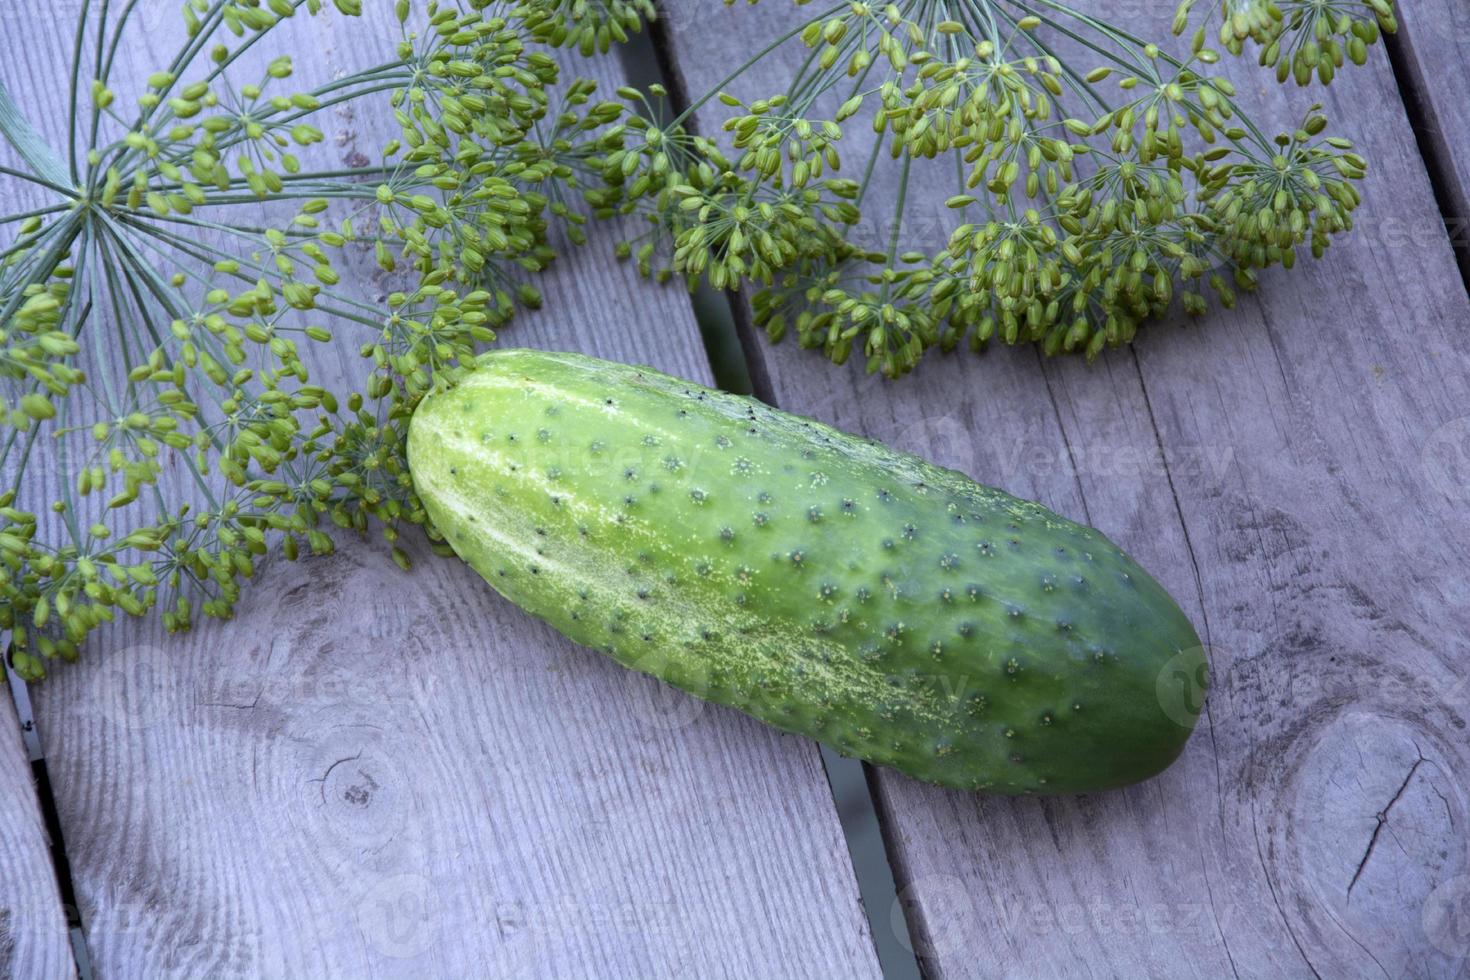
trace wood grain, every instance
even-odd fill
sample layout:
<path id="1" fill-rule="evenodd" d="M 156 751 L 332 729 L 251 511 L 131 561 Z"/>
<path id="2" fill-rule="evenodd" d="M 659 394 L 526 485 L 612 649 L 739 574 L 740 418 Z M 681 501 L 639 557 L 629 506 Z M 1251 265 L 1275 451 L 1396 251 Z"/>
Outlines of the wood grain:
<path id="1" fill-rule="evenodd" d="M 552 976 L 877 975 L 876 960 L 816 747 L 698 701 L 571 645 L 509 605 L 457 561 L 433 559 L 416 540 L 414 573 L 399 573 L 376 542 L 346 542 L 328 559 L 267 563 L 230 624 L 207 623 L 178 639 L 133 622 L 101 636 L 76 668 L 60 670 L 35 694 L 92 956 L 101 976 Z M 581 350 L 708 381 L 709 369 L 684 295 L 651 289 L 610 258 L 609 228 L 598 243 L 565 259 L 539 280 L 547 308 L 504 331 L 505 343 Z M 362 38 L 376 35 L 331 18 L 289 27 L 317 73 L 363 63 Z M 1 71 L 11 87 L 36 92 L 66 57 L 60 36 L 14 47 Z M 384 142 L 371 119 L 340 115 L 328 142 L 346 163 Z M 135 77 L 167 51 L 167 19 L 126 54 Z M 361 370 L 348 355 L 323 359 L 320 370 Z"/>
<path id="2" fill-rule="evenodd" d="M 1470 859 L 1463 834 L 1469 802 L 1466 542 L 1451 529 L 1465 526 L 1470 489 L 1468 304 L 1443 233 L 1407 240 L 1387 235 L 1395 221 L 1436 227 L 1435 203 L 1380 51 L 1368 69 L 1338 77 L 1326 99 L 1331 116 L 1364 146 L 1374 168 L 1356 235 L 1315 264 L 1266 276 L 1266 288 L 1234 312 L 1146 328 L 1136 350 L 1111 353 L 1095 363 L 1044 362 L 1028 349 L 927 360 L 913 377 L 891 384 L 827 364 L 820 355 L 747 337 L 753 370 L 781 406 L 884 439 L 1090 522 L 1137 556 L 1181 601 L 1212 648 L 1214 684 L 1206 716 L 1179 763 L 1158 779 L 1114 794 L 1020 801 L 940 790 L 879 769 L 875 775 L 902 900 L 928 971 L 937 976 L 1461 976 L 1466 968 Z M 698 27 L 665 33 L 671 59 L 693 98 L 797 20 L 790 6 L 773 0 L 754 9 L 701 10 Z M 1243 96 L 1284 122 L 1295 119 L 1304 100 L 1232 65 Z M 951 190 L 922 185 L 911 243 L 932 245 L 938 204 Z M 742 98 L 768 97 L 786 76 L 759 70 L 729 88 Z M 873 191 L 872 209 L 891 208 L 892 191 Z M 846 159 L 862 160 L 861 147 L 843 146 Z"/>
<path id="3" fill-rule="evenodd" d="M 8 688 L 0 681 L 0 978 L 61 978 L 75 975 L 67 928 L 51 862 L 48 837 L 36 794 L 32 771 Z"/>
<path id="4" fill-rule="evenodd" d="M 1390 40 L 1406 103 L 1418 116 L 1417 136 L 1431 158 L 1445 226 L 1459 255 L 1462 273 L 1470 280 L 1470 101 L 1465 97 L 1470 89 L 1470 7 L 1452 0 L 1421 0 L 1415 3 L 1399 3 L 1395 8 L 1401 31 Z M 1400 230 L 1403 238 L 1418 234 L 1433 235 L 1434 229 L 1407 225 Z"/>
<path id="5" fill-rule="evenodd" d="M 467 567 L 413 550 L 420 564 L 411 577 L 396 571 L 381 548 L 361 545 L 324 560 L 268 567 L 272 588 L 254 591 L 234 624 L 173 641 L 146 633 L 47 684 L 44 712 L 92 954 L 108 975 L 717 975 L 726 969 L 756 975 L 778 963 L 791 974 L 873 974 L 870 952 L 814 752 L 733 713 L 705 707 L 568 643 L 489 593 Z"/>

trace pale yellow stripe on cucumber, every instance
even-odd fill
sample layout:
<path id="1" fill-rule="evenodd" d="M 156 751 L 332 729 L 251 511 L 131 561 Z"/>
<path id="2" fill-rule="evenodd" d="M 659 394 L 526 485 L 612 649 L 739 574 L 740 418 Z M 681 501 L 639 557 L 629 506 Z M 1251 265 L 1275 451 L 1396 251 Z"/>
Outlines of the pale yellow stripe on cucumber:
<path id="1" fill-rule="evenodd" d="M 503 449 L 481 441 L 476 432 L 452 431 L 439 437 L 446 451 L 458 452 L 478 460 L 483 460 L 502 480 L 547 493 L 547 498 L 558 497 L 569 514 L 580 520 L 594 519 L 606 523 L 611 521 L 616 513 L 611 507 L 568 493 L 554 482 L 544 468 L 527 465 L 525 459 L 512 459 Z M 493 496 L 486 497 L 486 510 L 495 510 Z M 487 493 L 494 494 L 487 488 Z"/>
<path id="2" fill-rule="evenodd" d="M 831 639 L 772 633 L 753 636 L 751 647 L 763 653 L 767 669 L 778 671 L 792 667 L 793 647 L 836 654 L 831 661 L 822 656 L 802 658 L 809 675 L 819 685 L 829 690 L 846 689 L 852 698 L 890 698 L 894 693 L 881 670 L 853 662 L 853 655 Z M 672 441 L 682 435 L 665 427 L 651 426 L 646 418 L 623 411 L 617 398 L 610 407 L 605 401 L 574 394 L 553 383 L 540 383 L 515 375 L 493 375 L 488 372 L 469 376 L 465 386 L 489 392 L 530 392 L 557 403 L 574 405 L 603 414 L 611 425 L 636 424 L 644 435 L 653 432 Z M 481 458 L 490 457 L 505 476 L 525 488 L 563 494 L 574 515 L 585 517 L 603 525 L 610 525 L 618 513 L 610 506 L 590 503 L 549 480 L 541 468 L 522 465 L 512 473 L 507 455 L 480 442 L 477 434 L 461 431 L 451 433 L 445 445 Z M 672 636 L 682 635 L 691 624 L 709 620 L 712 610 L 706 605 L 678 601 L 670 611 L 654 613 Z M 953 707 L 941 697 L 913 697 L 909 706 L 922 718 L 943 722 Z M 599 595 L 625 600 L 625 593 L 604 587 L 605 575 L 568 573 L 571 581 Z M 666 545 L 666 530 L 661 534 L 645 520 L 624 523 L 624 533 L 637 533 L 652 545 Z M 724 623 L 734 623 L 749 619 L 749 614 L 720 595 Z M 908 466 L 893 472 L 900 476 L 923 476 L 918 467 Z M 748 667 L 743 656 L 731 654 L 729 666 Z M 483 530 L 487 507 L 461 513 L 475 513 Z M 505 537 L 498 529 L 489 529 L 497 541 Z M 455 493 L 455 498 L 465 507 L 463 494 Z M 522 557 L 531 553 L 518 548 Z M 597 569 L 595 561 L 586 570 Z"/>
<path id="3" fill-rule="evenodd" d="M 761 654 L 765 669 L 780 672 L 791 670 L 798 646 L 818 655 L 800 658 L 810 678 L 805 682 L 825 692 L 844 690 L 854 700 L 887 699 L 894 695 L 882 671 L 851 663 L 851 654 L 834 641 L 811 637 L 792 638 L 789 634 L 758 629 L 746 636 L 750 642 L 739 653 L 716 646 L 714 655 L 703 654 L 705 664 L 748 671 L 750 653 Z M 491 540 L 508 557 L 512 556 L 527 567 L 538 566 L 550 581 L 560 581 L 570 590 L 588 593 L 592 601 L 612 606 L 630 599 L 626 591 L 608 587 L 606 569 L 596 561 L 576 560 L 586 556 L 563 558 L 549 553 L 537 554 L 535 548 L 524 543 L 536 540 L 530 526 L 511 532 L 487 522 L 484 507 L 455 486 L 445 486 L 433 480 L 429 489 L 442 509 L 446 509 L 463 527 L 473 515 L 476 532 Z M 687 636 L 697 625 L 716 620 L 723 626 L 753 625 L 759 621 L 720 594 L 698 597 L 677 590 L 666 594 L 662 604 L 643 613 L 665 637 Z M 944 722 L 950 707 L 941 700 L 915 698 L 909 705 L 924 720 Z M 711 599 L 719 606 L 711 609 Z"/>
<path id="4" fill-rule="evenodd" d="M 640 416 L 634 419 L 632 414 L 624 410 L 619 399 L 611 396 L 607 399 L 599 399 L 576 394 L 568 391 L 555 382 L 541 382 L 522 377 L 483 372 L 470 375 L 460 386 L 466 390 L 506 390 L 524 393 L 533 392 L 558 405 L 572 405 L 594 411 L 613 421 L 622 420 L 629 424 L 634 424 L 641 433 L 653 428 L 664 437 L 677 438 L 678 434 L 674 430 L 651 424 L 647 419 Z"/>

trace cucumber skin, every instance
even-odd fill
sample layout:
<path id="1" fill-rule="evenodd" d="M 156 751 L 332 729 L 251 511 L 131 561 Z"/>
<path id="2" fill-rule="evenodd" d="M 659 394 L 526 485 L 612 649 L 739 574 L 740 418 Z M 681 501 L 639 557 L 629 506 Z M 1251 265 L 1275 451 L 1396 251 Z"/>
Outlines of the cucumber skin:
<path id="1" fill-rule="evenodd" d="M 806 419 L 655 372 L 578 355 L 507 349 L 490 352 L 454 388 L 427 396 L 411 420 L 407 451 L 415 486 L 438 533 L 501 594 L 572 639 L 705 699 L 737 708 L 781 729 L 830 742 L 844 752 L 941 785 L 1011 794 L 1090 792 L 1141 781 L 1163 770 L 1182 750 L 1193 724 L 1161 704 L 1161 671 L 1202 678 L 1203 652 L 1192 625 L 1160 585 L 1100 533 L 951 471 Z"/>

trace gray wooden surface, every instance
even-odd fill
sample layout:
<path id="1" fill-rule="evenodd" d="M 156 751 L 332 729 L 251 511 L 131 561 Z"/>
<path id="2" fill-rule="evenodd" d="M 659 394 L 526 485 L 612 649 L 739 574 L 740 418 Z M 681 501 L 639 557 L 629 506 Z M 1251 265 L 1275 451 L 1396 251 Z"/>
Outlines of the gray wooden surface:
<path id="1" fill-rule="evenodd" d="M 52 868 L 48 838 L 37 800 L 28 755 L 22 741 L 18 719 L 5 686 L 0 680 L 0 977 L 59 978 L 73 975 L 67 927 Z"/>
<path id="2" fill-rule="evenodd" d="M 762 390 L 784 407 L 885 439 L 1094 524 L 1134 554 L 1178 596 L 1212 647 L 1215 684 L 1207 717 L 1179 765 L 1144 786 L 1085 798 L 1016 801 L 934 789 L 881 770 L 874 781 L 904 903 L 875 911 L 881 923 L 910 918 L 925 966 L 938 977 L 1157 976 L 1470 976 L 1470 738 L 1470 543 L 1470 309 L 1392 75 L 1378 50 L 1369 69 L 1341 74 L 1326 98 L 1336 129 L 1355 136 L 1375 164 L 1356 235 L 1318 263 L 1268 276 L 1262 296 L 1183 327 L 1151 325 L 1136 348 L 1083 364 L 1041 361 L 1029 349 L 934 360 L 894 385 L 828 365 L 819 355 L 746 337 Z M 460 565 L 424 555 L 406 576 L 370 541 L 317 561 L 270 563 L 231 624 L 210 624 L 181 639 L 129 625 L 34 693 L 97 975 L 875 975 L 876 963 L 815 747 L 637 677 L 570 645 L 489 593 Z M 710 372 L 682 294 L 646 286 L 594 245 L 542 279 L 548 309 L 508 330 L 504 342 L 582 350 L 706 380 Z M 63 976 L 71 967 L 29 776 L 7 707 L 0 710 L 0 976 Z M 1460 6 L 1431 0 L 1402 13 L 1406 70 L 1418 73 L 1446 166 L 1443 199 L 1465 201 L 1465 30 Z M 706 87 L 794 16 L 784 0 L 728 9 L 712 0 L 675 0 L 668 56 L 693 89 Z M 7 4 L 4 82 L 37 95 L 41 130 L 57 126 L 55 68 L 68 59 L 69 30 L 34 31 L 40 15 L 68 23 L 75 4 Z M 1283 118 L 1312 98 L 1279 89 L 1244 66 L 1230 68 L 1244 94 Z M 320 46 L 319 71 L 365 62 L 326 21 L 301 29 Z M 341 118 L 334 145 L 343 156 L 381 141 L 360 118 Z M 144 70 L 159 54 L 140 42 L 126 56 Z M 740 93 L 765 96 L 773 72 Z"/>
<path id="3" fill-rule="evenodd" d="M 84 662 L 34 690 L 91 955 L 99 976 L 691 975 L 875 976 L 876 960 L 816 745 L 777 734 L 732 711 L 708 706 L 569 644 L 501 600 L 465 567 L 415 546 L 416 571 L 400 573 L 377 542 L 347 543 L 331 559 L 270 563 L 230 624 L 207 623 L 181 638 L 132 622 L 99 637 Z M 568 257 L 539 281 L 548 304 L 505 331 L 505 342 L 585 351 L 709 381 L 710 371 L 685 297 L 650 289 L 610 256 L 611 228 L 602 227 L 598 244 Z M 35 100 L 56 99 L 56 65 L 65 63 L 70 32 L 46 33 L 12 46 L 0 77 Z M 352 39 L 396 32 L 347 33 L 331 18 L 292 27 L 299 49 L 319 52 L 302 74 L 370 63 Z M 359 116 L 338 118 L 327 139 L 345 161 L 358 151 L 371 155 L 386 136 Z M 152 29 L 124 51 L 134 78 L 160 61 L 174 15 L 147 11 Z M 639 295 L 638 317 L 617 314 L 609 299 Z M 352 355 L 324 368 L 361 370 Z M 27 23 L 37 23 L 45 4 L 28 3 Z M 38 126 L 56 128 L 42 101 Z M 616 61 L 591 66 L 607 81 Z M 6 802 L 27 806 L 17 790 L 6 789 Z"/>
<path id="4" fill-rule="evenodd" d="M 1400 30 L 1394 41 L 1397 62 L 1407 81 L 1403 92 L 1412 109 L 1423 116 L 1418 135 L 1434 157 L 1436 185 L 1450 238 L 1459 252 L 1462 274 L 1470 280 L 1470 96 L 1470 4 L 1453 0 L 1422 0 L 1397 6 Z M 1432 239 L 1434 229 L 1407 225 L 1398 230 L 1400 239 L 1422 234 Z"/>
<path id="5" fill-rule="evenodd" d="M 1094 524 L 1139 558 L 1181 600 L 1212 648 L 1214 693 L 1182 761 L 1159 778 L 1121 792 L 1068 799 L 1012 800 L 934 789 L 881 769 L 875 775 L 901 895 L 928 971 L 942 977 L 1091 976 L 1465 976 L 1470 945 L 1470 855 L 1467 851 L 1470 586 L 1465 528 L 1470 512 L 1470 307 L 1382 51 L 1365 70 L 1341 74 L 1325 100 L 1336 127 L 1362 144 L 1374 167 L 1356 237 L 1290 274 L 1268 273 L 1262 295 L 1188 325 L 1151 325 L 1134 351 L 1112 352 L 1093 365 L 1040 361 L 1030 349 L 932 360 L 893 385 L 831 366 L 817 354 L 746 338 L 754 372 L 781 406 L 890 441 Z M 689 92 L 698 94 L 800 15 L 783 3 L 709 10 L 673 3 L 669 53 Z M 1230 66 L 1245 98 L 1286 120 L 1310 100 L 1277 87 L 1246 65 Z M 918 183 L 912 244 L 933 248 L 947 187 Z M 746 99 L 771 95 L 776 71 L 751 74 L 731 90 Z M 1173 8 L 1159 7 L 1155 27 L 1160 37 Z M 1446 90 L 1463 105 L 1464 82 Z"/>

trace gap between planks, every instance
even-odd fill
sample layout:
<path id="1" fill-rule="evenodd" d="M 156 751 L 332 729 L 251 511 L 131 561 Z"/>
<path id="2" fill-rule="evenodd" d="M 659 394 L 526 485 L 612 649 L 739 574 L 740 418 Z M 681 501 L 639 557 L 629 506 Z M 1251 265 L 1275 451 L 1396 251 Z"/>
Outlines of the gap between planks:
<path id="1" fill-rule="evenodd" d="M 865 761 L 845 756 L 826 743 L 819 743 L 823 765 L 869 923 L 870 933 L 886 980 L 914 980 L 922 975 L 906 922 L 907 910 L 899 903 L 887 832 L 882 821 L 870 767 Z M 749 349 L 751 334 L 745 322 L 746 305 L 736 295 L 718 291 L 701 281 L 689 297 L 719 387 L 737 394 L 751 395 L 772 406 L 780 407 L 762 359 Z M 666 110 L 679 115 L 690 104 L 682 82 L 669 61 L 663 22 L 656 19 L 645 33 L 632 37 L 622 50 L 625 72 L 633 84 L 661 83 L 667 92 Z M 680 288 L 675 279 L 668 288 Z M 697 129 L 691 118 L 690 129 Z"/>
<path id="2" fill-rule="evenodd" d="M 1387 55 L 1451 246 L 1455 251 L 1462 280 L 1470 293 L 1470 6 L 1456 0 L 1424 0 L 1414 4 L 1398 3 L 1399 33 L 1384 37 Z"/>

